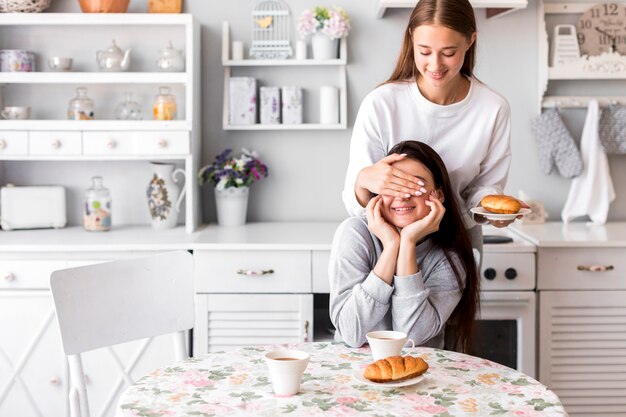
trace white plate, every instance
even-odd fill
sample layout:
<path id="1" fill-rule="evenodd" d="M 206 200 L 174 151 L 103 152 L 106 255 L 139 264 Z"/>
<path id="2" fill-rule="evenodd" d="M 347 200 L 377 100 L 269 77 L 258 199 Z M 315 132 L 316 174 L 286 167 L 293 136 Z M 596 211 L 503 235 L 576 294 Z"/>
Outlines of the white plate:
<path id="1" fill-rule="evenodd" d="M 530 208 L 521 208 L 517 213 L 511 214 L 505 214 L 493 213 L 488 211 L 484 208 L 479 206 L 480 207 L 475 207 L 470 209 L 471 212 L 477 214 L 481 215 L 490 220 L 511 220 L 515 219 L 518 215 L 526 215 L 532 212 Z"/>
<path id="2" fill-rule="evenodd" d="M 416 384 L 420 382 L 424 379 L 424 374 L 420 375 L 416 377 L 400 381 L 394 382 L 379 383 L 368 380 L 363 375 L 365 368 L 356 368 L 353 373 L 353 378 L 360 382 L 364 384 L 386 388 L 402 387 Z"/>

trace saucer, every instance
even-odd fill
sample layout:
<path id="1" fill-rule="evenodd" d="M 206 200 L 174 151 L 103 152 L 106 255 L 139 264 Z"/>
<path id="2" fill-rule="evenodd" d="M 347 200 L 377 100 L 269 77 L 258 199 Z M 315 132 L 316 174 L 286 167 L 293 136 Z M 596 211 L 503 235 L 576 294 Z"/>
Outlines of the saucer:
<path id="1" fill-rule="evenodd" d="M 392 388 L 409 386 L 414 385 L 420 382 L 424 379 L 425 375 L 423 374 L 416 377 L 404 380 L 381 383 L 374 382 L 369 380 L 363 376 L 364 368 L 356 368 L 352 374 L 353 378 L 361 383 L 366 384 L 371 386 L 375 386 L 383 388 Z"/>
<path id="2" fill-rule="evenodd" d="M 470 209 L 471 212 L 477 214 L 481 215 L 490 220 L 512 220 L 521 215 L 523 216 L 528 214 L 532 212 L 530 208 L 521 208 L 517 213 L 511 214 L 507 214 L 493 213 L 488 211 L 484 208 L 479 206 L 480 207 L 474 207 Z"/>

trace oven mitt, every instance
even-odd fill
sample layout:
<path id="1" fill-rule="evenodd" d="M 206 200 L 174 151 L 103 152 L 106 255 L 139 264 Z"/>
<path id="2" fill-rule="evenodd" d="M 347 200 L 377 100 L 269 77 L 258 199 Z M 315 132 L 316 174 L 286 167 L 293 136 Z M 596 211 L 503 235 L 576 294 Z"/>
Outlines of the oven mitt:
<path id="1" fill-rule="evenodd" d="M 626 154 L 626 107 L 620 106 L 610 106 L 603 110 L 599 122 L 599 139 L 607 154 Z"/>
<path id="2" fill-rule="evenodd" d="M 547 109 L 539 116 L 534 119 L 531 128 L 537 142 L 539 153 L 539 164 L 541 169 L 545 174 L 549 174 L 553 172 L 555 165 L 562 177 L 569 178 L 576 177 L 582 173 L 583 165 L 580 153 L 572 137 L 563 122 L 557 110 L 555 109 Z"/>

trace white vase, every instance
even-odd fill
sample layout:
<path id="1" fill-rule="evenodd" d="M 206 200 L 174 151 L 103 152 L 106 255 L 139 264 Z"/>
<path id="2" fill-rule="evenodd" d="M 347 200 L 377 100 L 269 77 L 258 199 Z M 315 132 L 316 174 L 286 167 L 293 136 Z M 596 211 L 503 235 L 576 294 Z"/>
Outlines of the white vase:
<path id="1" fill-rule="evenodd" d="M 152 227 L 156 229 L 168 229 L 176 226 L 181 204 L 187 190 L 183 187 L 181 193 L 181 189 L 177 184 L 176 174 L 182 174 L 185 178 L 185 173 L 183 169 L 175 169 L 175 164 L 163 163 L 150 163 L 152 170 L 151 178 L 148 185 L 147 192 L 148 205 L 152 221 Z"/>
<path id="2" fill-rule="evenodd" d="M 248 204 L 249 187 L 229 187 L 221 190 L 215 189 L 215 195 L 217 211 L 218 224 L 221 226 L 240 226 L 246 223 L 247 208 Z"/>
<path id="3" fill-rule="evenodd" d="M 320 60 L 324 60 L 337 59 L 338 55 L 338 51 L 339 39 L 330 39 L 327 35 L 320 33 L 314 33 L 311 38 L 313 59 Z"/>

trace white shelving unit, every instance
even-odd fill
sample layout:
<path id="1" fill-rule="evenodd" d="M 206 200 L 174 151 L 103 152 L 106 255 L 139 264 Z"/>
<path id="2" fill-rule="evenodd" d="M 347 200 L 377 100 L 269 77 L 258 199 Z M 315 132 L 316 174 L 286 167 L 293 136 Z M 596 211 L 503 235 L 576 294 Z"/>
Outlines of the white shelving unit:
<path id="1" fill-rule="evenodd" d="M 108 107 L 110 113 L 102 119 L 82 121 L 62 120 L 69 96 L 52 110 L 32 112 L 41 119 L 25 120 L 0 120 L 0 161 L 55 161 L 61 162 L 83 161 L 132 161 L 163 160 L 184 164 L 186 176 L 186 199 L 185 228 L 188 233 L 194 231 L 200 223 L 199 192 L 196 174 L 200 164 L 200 145 L 201 141 L 199 76 L 200 62 L 200 27 L 190 14 L 161 14 L 127 13 L 118 14 L 52 13 L 14 14 L 0 14 L 0 48 L 5 49 L 25 49 L 35 52 L 37 59 L 37 72 L 0 72 L 0 86 L 33 97 L 43 97 L 42 103 L 31 99 L 33 110 L 39 105 L 46 104 L 46 92 L 67 86 L 70 94 L 75 86 L 86 86 L 120 98 L 125 88 L 157 90 L 159 85 L 169 85 L 182 94 L 176 97 L 179 109 L 178 121 L 154 121 L 150 113 L 143 113 L 148 120 L 134 121 L 106 120 L 111 117 L 111 109 L 116 103 L 109 100 L 96 101 L 96 106 Z M 95 52 L 121 33 L 140 47 L 131 52 L 131 72 L 98 72 L 95 60 Z M 154 72 L 154 56 L 169 38 L 184 46 L 186 68 L 184 72 Z M 46 57 L 58 54 L 58 50 L 67 51 L 74 58 L 76 72 L 50 72 L 45 69 Z M 33 136 L 48 135 L 55 144 L 49 152 L 41 149 L 41 141 L 35 143 Z M 96 136 L 105 141 L 100 152 L 91 151 Z M 74 152 L 62 152 L 65 140 L 71 140 Z M 49 36 L 55 41 L 39 42 Z M 95 38 L 103 44 L 92 45 Z"/>
<path id="2" fill-rule="evenodd" d="M 470 0 L 470 2 L 474 8 L 485 8 L 486 10 L 487 17 L 491 17 L 500 16 L 509 12 L 525 8 L 527 7 L 528 1 L 526 0 Z M 413 9 L 419 0 L 378 0 L 377 5 L 376 18 L 383 18 L 386 10 L 392 8 Z"/>
<path id="3" fill-rule="evenodd" d="M 539 100 L 538 113 L 543 108 L 557 107 L 570 108 L 586 108 L 591 99 L 596 99 L 601 106 L 626 103 L 626 96 L 584 96 L 579 93 L 572 95 L 546 95 L 550 81 L 588 81 L 592 80 L 611 81 L 626 80 L 626 58 L 618 55 L 597 57 L 587 57 L 583 56 L 566 64 L 559 64 L 551 63 L 549 57 L 551 53 L 550 46 L 551 40 L 549 35 L 552 31 L 546 19 L 548 15 L 561 22 L 567 19 L 572 19 L 572 15 L 580 15 L 598 3 L 588 2 L 546 2 L 540 0 L 538 9 L 539 33 L 538 39 L 539 67 Z M 626 7 L 626 2 L 622 1 L 617 3 Z M 621 72 L 614 69 L 622 68 Z M 601 61 L 605 59 L 605 64 Z"/>
<path id="4" fill-rule="evenodd" d="M 293 59 L 277 60 L 268 60 L 252 59 L 234 60 L 230 59 L 230 27 L 229 22 L 224 22 L 222 34 L 222 63 L 224 70 L 223 128 L 225 130 L 342 130 L 347 129 L 347 76 L 346 72 L 347 58 L 347 46 L 346 39 L 341 39 L 339 47 L 339 59 L 317 60 L 312 59 L 300 60 Z M 324 124 L 316 123 L 264 125 L 259 123 L 252 125 L 229 125 L 229 83 L 232 73 L 232 69 L 238 67 L 337 67 L 337 86 L 339 90 L 339 124 Z"/>

